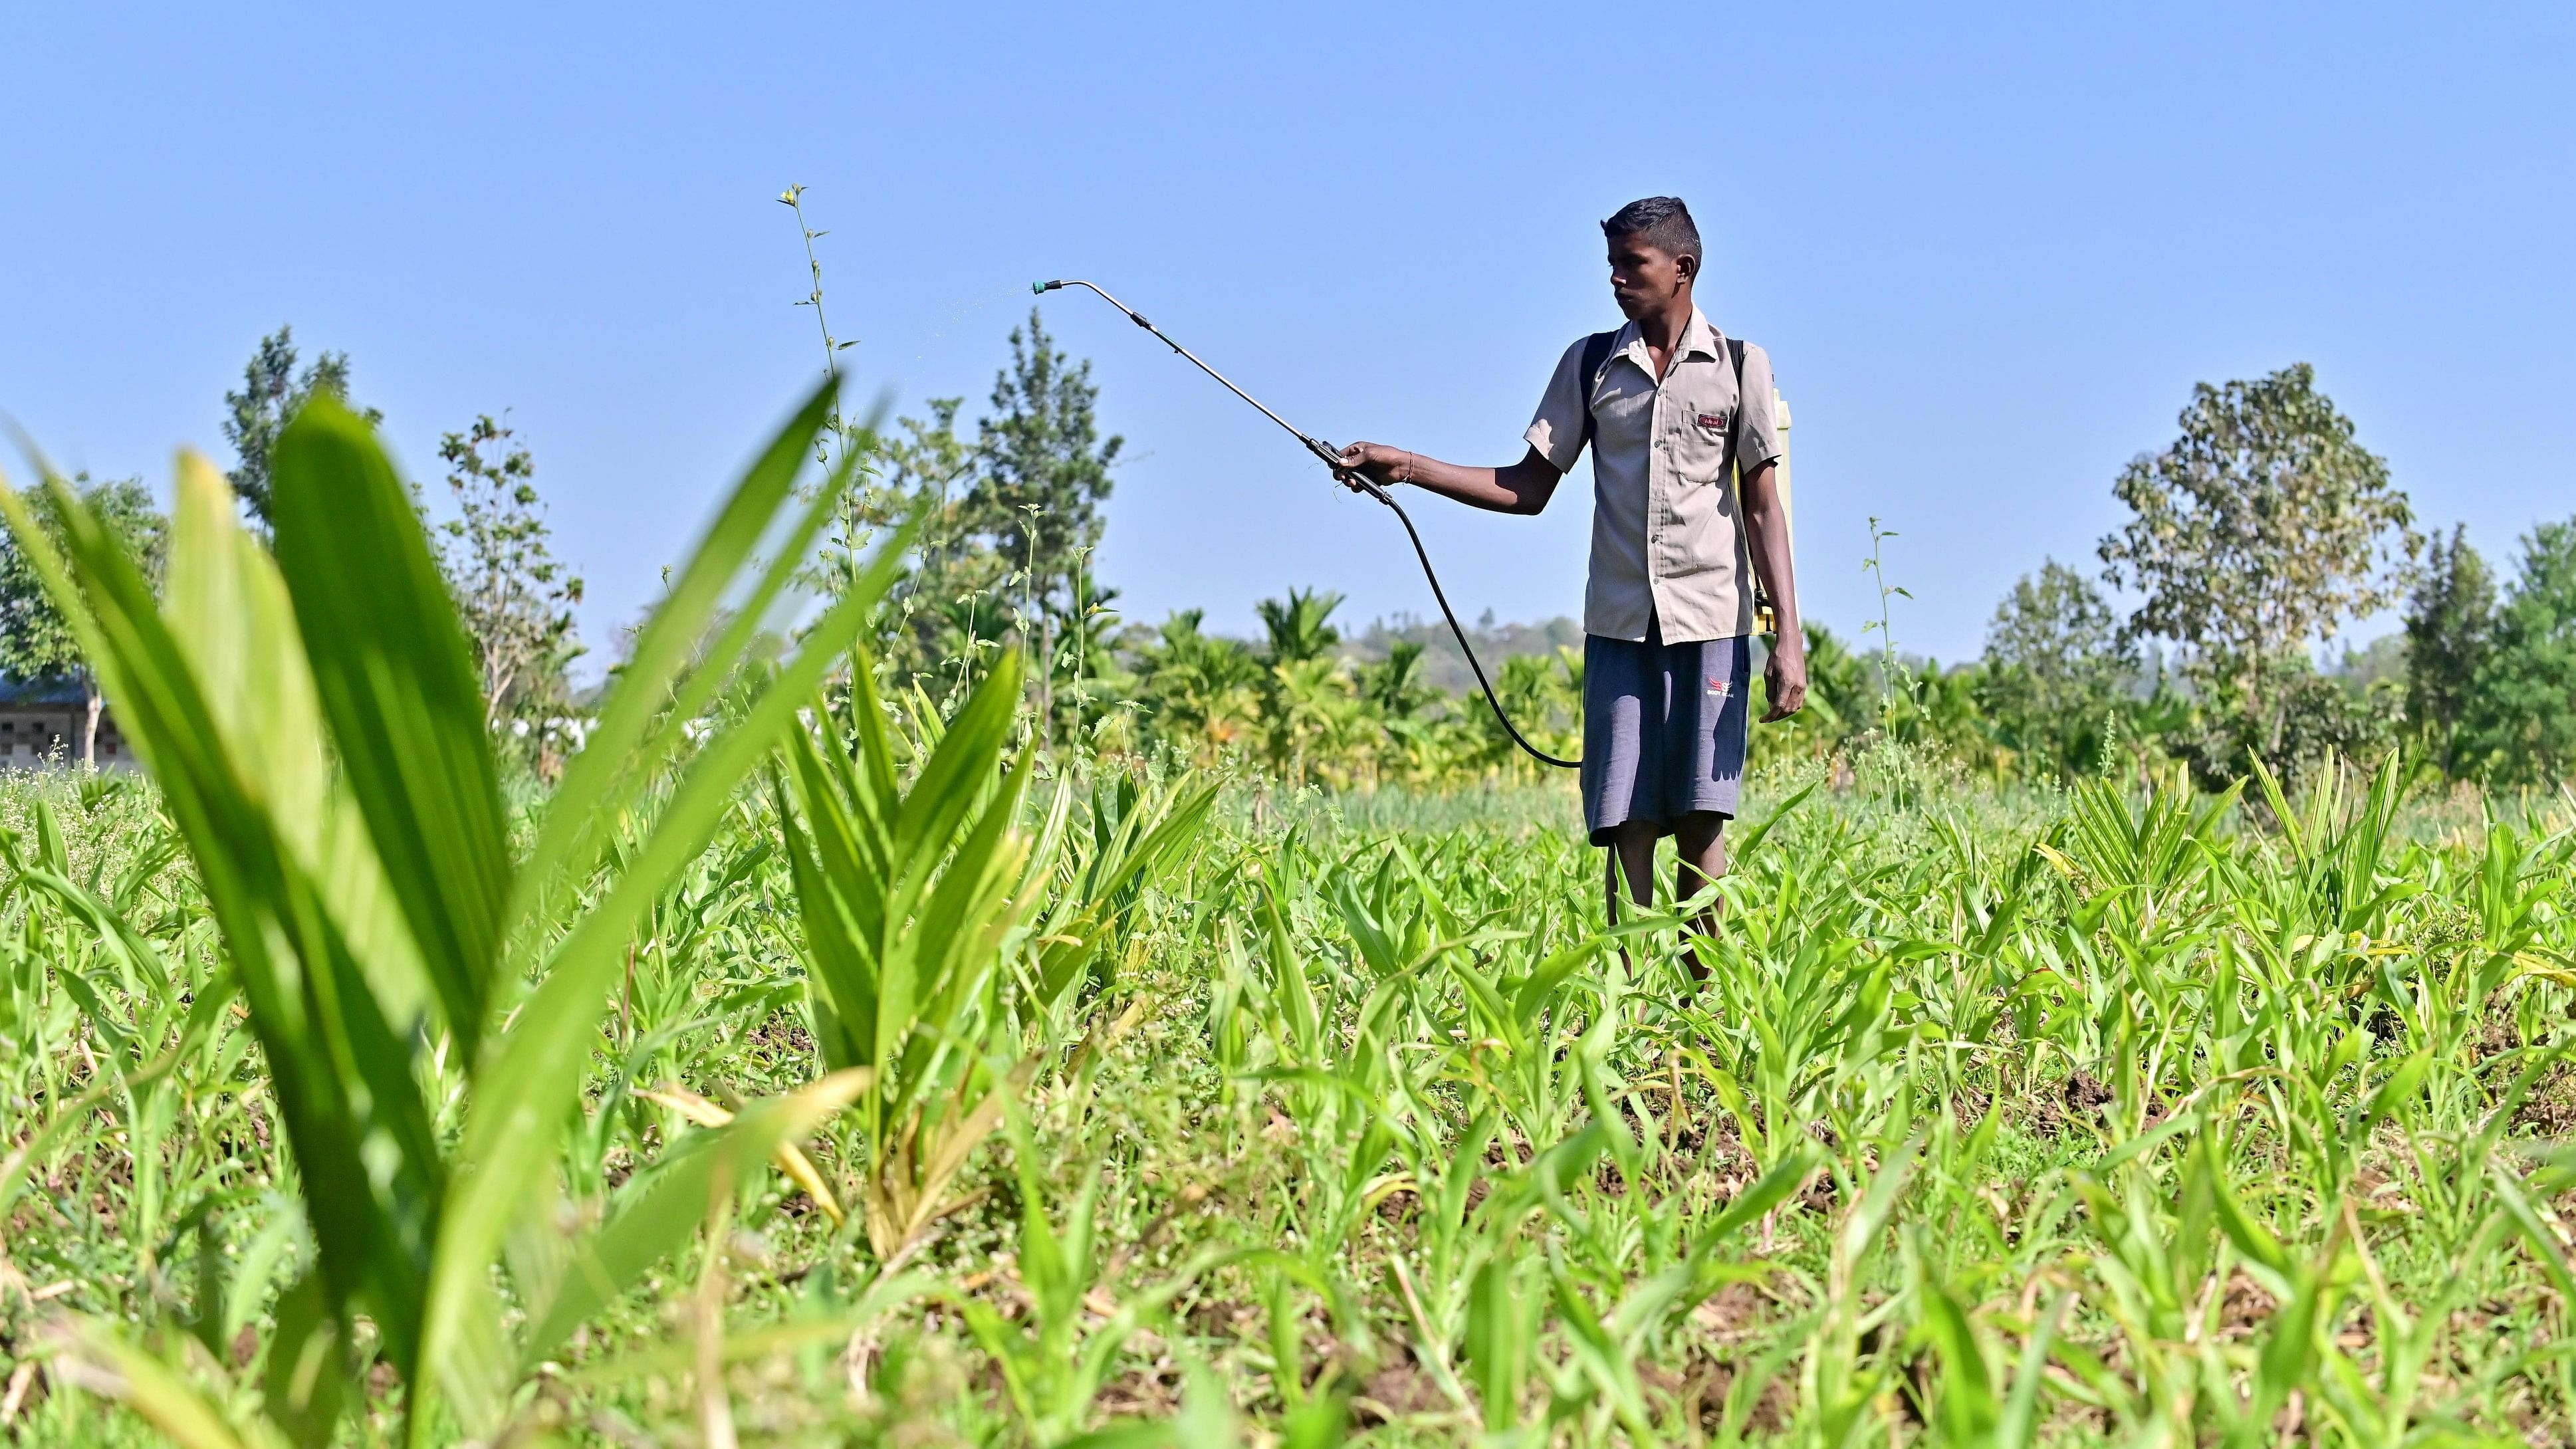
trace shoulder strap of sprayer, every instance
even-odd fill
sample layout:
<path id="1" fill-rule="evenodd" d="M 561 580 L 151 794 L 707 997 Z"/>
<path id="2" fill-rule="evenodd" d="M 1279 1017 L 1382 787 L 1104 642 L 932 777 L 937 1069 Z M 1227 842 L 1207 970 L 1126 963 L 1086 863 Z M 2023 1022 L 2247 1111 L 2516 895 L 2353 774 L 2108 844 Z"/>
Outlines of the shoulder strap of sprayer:
<path id="1" fill-rule="evenodd" d="M 1577 380 L 1583 407 L 1581 444 L 1587 447 L 1591 444 L 1595 431 L 1595 420 L 1592 410 L 1592 398 L 1600 380 L 1600 375 L 1609 358 L 1617 334 L 1615 330 L 1592 334 L 1585 339 Z"/>
<path id="2" fill-rule="evenodd" d="M 1595 429 L 1592 399 L 1618 333 L 1616 329 L 1587 336 L 1581 356 L 1578 383 L 1583 404 L 1582 443 L 1588 447 L 1593 440 Z M 1730 420 L 1730 458 L 1733 453 L 1734 430 L 1741 417 L 1747 344 L 1742 339 L 1727 338 L 1727 346 L 1738 389 L 1738 401 Z"/>
<path id="3" fill-rule="evenodd" d="M 1745 405 L 1744 390 L 1744 372 L 1748 345 L 1743 339 L 1730 337 L 1726 340 L 1737 388 L 1736 404 L 1729 417 L 1728 456 L 1731 466 L 1736 458 L 1736 442 L 1740 435 L 1740 425 Z"/>

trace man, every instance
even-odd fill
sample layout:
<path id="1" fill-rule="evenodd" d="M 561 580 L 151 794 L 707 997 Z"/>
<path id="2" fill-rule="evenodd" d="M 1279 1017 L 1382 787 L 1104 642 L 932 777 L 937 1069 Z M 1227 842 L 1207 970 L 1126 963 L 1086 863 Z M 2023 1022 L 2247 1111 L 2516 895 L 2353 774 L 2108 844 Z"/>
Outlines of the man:
<path id="1" fill-rule="evenodd" d="M 1343 461 L 1383 484 L 1413 484 L 1479 509 L 1537 515 L 1588 442 L 1594 451 L 1595 507 L 1585 614 L 1583 801 L 1591 842 L 1610 848 L 1604 889 L 1613 922 L 1619 914 L 1621 877 L 1635 903 L 1650 903 L 1656 840 L 1669 833 L 1677 845 L 1676 898 L 1693 896 L 1726 870 L 1725 824 L 1736 812 L 1745 754 L 1756 580 L 1773 604 L 1779 629 L 1766 668 L 1768 724 L 1800 710 L 1808 683 L 1786 523 L 1775 486 L 1779 448 L 1770 362 L 1761 347 L 1728 341 L 1696 308 L 1692 291 L 1704 257 L 1697 228 L 1679 198 L 1651 197 L 1628 204 L 1603 223 L 1614 299 L 1629 323 L 1607 338 L 1600 365 L 1585 376 L 1586 338 L 1564 352 L 1526 432 L 1527 454 L 1507 468 L 1463 467 L 1379 443 L 1353 443 Z"/>

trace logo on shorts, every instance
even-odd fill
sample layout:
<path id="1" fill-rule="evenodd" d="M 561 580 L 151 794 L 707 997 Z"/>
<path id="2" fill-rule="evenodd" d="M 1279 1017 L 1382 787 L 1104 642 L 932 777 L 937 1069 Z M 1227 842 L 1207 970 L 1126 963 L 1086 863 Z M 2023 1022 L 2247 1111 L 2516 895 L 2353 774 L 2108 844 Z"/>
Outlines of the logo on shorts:
<path id="1" fill-rule="evenodd" d="M 1719 677 L 1709 677 L 1707 681 L 1708 691 L 1711 696 L 1722 698 L 1729 692 L 1729 681 Z"/>

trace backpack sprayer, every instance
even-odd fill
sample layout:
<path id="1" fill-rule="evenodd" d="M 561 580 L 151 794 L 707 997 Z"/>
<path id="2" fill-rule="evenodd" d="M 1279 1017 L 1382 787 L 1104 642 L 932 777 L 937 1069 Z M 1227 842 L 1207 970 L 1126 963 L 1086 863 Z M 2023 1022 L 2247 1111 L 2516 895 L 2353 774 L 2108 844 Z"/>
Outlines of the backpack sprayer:
<path id="1" fill-rule="evenodd" d="M 1087 280 L 1065 279 L 1032 283 L 1032 291 L 1039 294 L 1068 287 L 1081 287 L 1092 291 L 1295 438 L 1342 482 L 1390 508 L 1404 527 L 1430 588 L 1497 721 L 1516 745 L 1533 758 L 1552 767 L 1577 768 L 1582 761 L 1553 756 L 1532 744 L 1517 728 L 1500 701 L 1446 596 L 1422 541 L 1409 516 L 1384 487 L 1362 473 L 1343 464 L 1338 450 L 1319 438 L 1305 433 L 1151 324 L 1148 319 Z"/>

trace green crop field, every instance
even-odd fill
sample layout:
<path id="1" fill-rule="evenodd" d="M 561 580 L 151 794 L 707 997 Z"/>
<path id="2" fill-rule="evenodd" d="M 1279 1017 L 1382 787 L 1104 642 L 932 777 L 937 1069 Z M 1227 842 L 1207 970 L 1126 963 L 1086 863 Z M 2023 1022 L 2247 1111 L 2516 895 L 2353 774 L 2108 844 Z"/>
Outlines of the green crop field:
<path id="1" fill-rule="evenodd" d="M 830 402 L 819 395 L 752 467 L 632 648 L 562 779 L 541 788 L 499 762 L 458 627 L 408 500 L 362 423 L 318 403 L 280 441 L 266 548 L 204 464 L 184 466 L 159 596 L 97 521 L 57 491 L 51 549 L 24 494 L 10 519 L 74 620 L 149 775 L 16 775 L 0 803 L 0 1433 L 28 1444 L 1621 1444 L 2570 1443 L 2576 1413 L 2569 1233 L 2576 1118 L 2576 813 L 2564 798 L 2411 794 L 2399 763 L 2201 795 L 2177 776 L 2043 788 L 1976 780 L 1901 742 L 1759 768 L 1713 936 L 1673 906 L 1602 931 L 1598 870 L 1563 782 L 1337 794 L 1082 747 L 1037 728 L 1016 652 L 948 699 L 890 685 L 866 645 L 911 539 L 897 529 L 789 644 L 759 633 L 837 507 L 838 489 L 796 487 Z"/>

